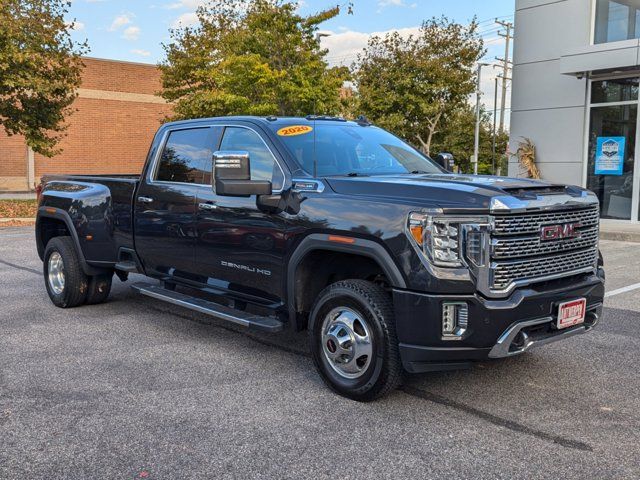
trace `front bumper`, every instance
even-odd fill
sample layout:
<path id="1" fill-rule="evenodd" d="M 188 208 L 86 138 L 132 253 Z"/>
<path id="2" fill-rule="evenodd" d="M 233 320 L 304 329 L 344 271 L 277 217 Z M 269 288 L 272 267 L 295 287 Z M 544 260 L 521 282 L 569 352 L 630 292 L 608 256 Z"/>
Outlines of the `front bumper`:
<path id="1" fill-rule="evenodd" d="M 433 295 L 401 290 L 393 290 L 397 332 L 403 365 L 406 370 L 413 373 L 462 368 L 467 367 L 474 361 L 513 356 L 538 346 L 591 330 L 598 322 L 602 315 L 602 305 L 604 294 L 604 275 L 602 269 L 598 272 L 517 290 L 508 298 L 499 300 L 485 298 L 479 295 Z M 469 310 L 468 327 L 461 339 L 456 341 L 443 340 L 441 316 L 443 302 L 466 302 Z M 587 298 L 587 316 L 584 324 L 565 330 L 557 330 L 554 325 L 557 317 L 558 304 L 582 297 Z"/>

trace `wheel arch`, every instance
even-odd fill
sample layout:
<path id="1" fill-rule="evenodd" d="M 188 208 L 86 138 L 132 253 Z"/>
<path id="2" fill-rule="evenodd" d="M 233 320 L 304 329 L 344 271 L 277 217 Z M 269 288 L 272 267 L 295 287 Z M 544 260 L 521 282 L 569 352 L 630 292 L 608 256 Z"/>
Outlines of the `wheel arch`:
<path id="1" fill-rule="evenodd" d="M 286 286 L 288 314 L 294 329 L 299 330 L 304 328 L 304 318 L 300 318 L 309 302 L 305 302 L 305 295 L 307 300 L 327 285 L 320 277 L 318 285 L 304 285 L 306 293 L 302 294 L 302 285 L 298 281 L 301 277 L 306 279 L 310 276 L 309 272 L 301 272 L 300 267 L 309 263 L 313 255 L 318 256 L 326 255 L 349 260 L 349 266 L 352 271 L 373 272 L 377 269 L 384 277 L 389 287 L 404 289 L 406 285 L 405 279 L 389 253 L 383 245 L 372 240 L 349 236 L 325 234 L 311 234 L 303 239 L 291 256 L 287 266 Z"/>
<path id="2" fill-rule="evenodd" d="M 86 260 L 80 244 L 77 232 L 69 215 L 66 211 L 53 207 L 39 207 L 37 217 L 35 231 L 37 251 L 41 260 L 44 260 L 44 253 L 47 243 L 53 238 L 60 236 L 68 236 L 71 238 L 79 258 L 81 266 L 85 274 L 91 276 L 105 273 L 104 269 L 98 268 L 88 264 Z"/>

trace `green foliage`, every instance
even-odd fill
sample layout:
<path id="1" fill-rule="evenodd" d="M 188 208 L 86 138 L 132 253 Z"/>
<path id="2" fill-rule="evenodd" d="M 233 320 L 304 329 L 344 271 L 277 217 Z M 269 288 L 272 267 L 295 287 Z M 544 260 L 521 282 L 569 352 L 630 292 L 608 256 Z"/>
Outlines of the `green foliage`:
<path id="1" fill-rule="evenodd" d="M 443 118 L 465 107 L 469 94 L 475 91 L 475 65 L 484 53 L 483 42 L 477 32 L 477 24 L 474 20 L 469 26 L 463 26 L 442 17 L 424 21 L 417 35 L 404 38 L 396 32 L 388 34 L 383 38 L 373 36 L 364 52 L 359 58 L 354 75 L 358 86 L 362 113 L 377 124 L 412 142 L 417 142 L 425 153 L 429 154 L 434 135 L 438 132 Z"/>
<path id="2" fill-rule="evenodd" d="M 9 135 L 20 134 L 25 136 L 27 144 L 35 151 L 47 156 L 52 156 L 58 152 L 56 147 L 65 130 L 64 118 L 72 112 L 71 104 L 75 100 L 81 80 L 80 76 L 82 67 L 80 56 L 88 51 L 86 43 L 78 44 L 71 40 L 64 17 L 71 2 L 61 0 L 0 0 L 0 123 Z"/>
<path id="3" fill-rule="evenodd" d="M 475 129 L 476 117 L 475 106 L 465 104 L 456 111 L 446 116 L 441 123 L 441 127 L 434 137 L 432 147 L 432 153 L 447 152 L 453 154 L 457 165 L 462 173 L 473 173 L 473 165 L 471 161 L 474 151 Z M 493 135 L 493 124 L 491 116 L 486 112 L 482 110 L 481 115 L 480 142 L 478 172 L 482 174 L 492 174 L 493 157 L 492 153 Z M 496 171 L 500 166 L 502 174 L 506 173 L 507 150 L 509 135 L 505 132 L 497 133 L 495 161 Z"/>
<path id="4" fill-rule="evenodd" d="M 343 68 L 328 68 L 324 59 L 327 52 L 321 49 L 316 35 L 319 23 L 339 15 L 340 9 L 336 7 L 305 18 L 297 14 L 296 5 L 283 0 L 210 0 L 198 10 L 199 26 L 171 30 L 172 41 L 164 46 L 166 58 L 161 64 L 163 88 L 162 97 L 174 103 L 175 119 L 231 115 L 280 115 L 303 116 L 311 113 L 336 114 L 343 108 L 338 91 L 349 73 Z"/>

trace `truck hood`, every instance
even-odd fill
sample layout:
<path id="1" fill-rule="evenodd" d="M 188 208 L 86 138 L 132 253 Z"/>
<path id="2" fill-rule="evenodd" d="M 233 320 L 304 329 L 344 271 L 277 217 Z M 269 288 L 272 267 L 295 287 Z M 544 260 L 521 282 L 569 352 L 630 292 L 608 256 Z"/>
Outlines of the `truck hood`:
<path id="1" fill-rule="evenodd" d="M 411 175 L 356 177 L 335 177 L 325 179 L 336 193 L 347 195 L 391 198 L 424 204 L 425 207 L 433 207 L 457 209 L 488 209 L 495 206 L 496 201 L 503 201 L 510 207 L 515 206 L 519 208 L 538 202 L 543 195 L 554 195 L 557 204 L 561 196 L 569 201 L 573 198 L 588 197 L 589 193 L 584 189 L 535 180 L 488 176 L 445 174 L 433 174 L 429 175 Z"/>

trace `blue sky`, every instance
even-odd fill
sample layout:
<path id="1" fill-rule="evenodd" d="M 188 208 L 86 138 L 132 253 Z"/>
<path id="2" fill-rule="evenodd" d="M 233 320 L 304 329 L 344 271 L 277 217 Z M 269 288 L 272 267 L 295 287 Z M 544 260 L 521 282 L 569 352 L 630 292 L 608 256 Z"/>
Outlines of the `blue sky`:
<path id="1" fill-rule="evenodd" d="M 513 21 L 514 0 L 354 0 L 354 15 L 344 13 L 322 25 L 322 30 L 332 35 L 323 39 L 324 46 L 329 49 L 328 59 L 331 64 L 350 64 L 372 33 L 382 33 L 397 29 L 408 34 L 415 30 L 423 20 L 435 16 L 445 15 L 461 23 L 468 23 L 475 15 L 481 23 L 480 30 L 487 44 L 489 60 L 504 55 L 504 44 L 493 21 L 496 16 L 506 21 Z M 169 41 L 168 30 L 180 24 L 188 24 L 194 21 L 196 7 L 207 0 L 73 0 L 68 19 L 75 19 L 76 25 L 73 35 L 78 40 L 87 39 L 91 50 L 88 56 L 148 63 L 156 63 L 164 57 L 161 43 Z M 301 14 L 310 14 L 346 1 L 342 0 L 304 0 L 299 2 Z M 492 109 L 493 99 L 493 69 L 487 69 L 483 83 L 484 103 Z"/>

